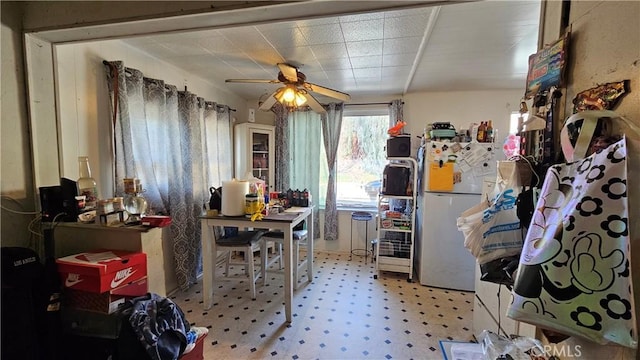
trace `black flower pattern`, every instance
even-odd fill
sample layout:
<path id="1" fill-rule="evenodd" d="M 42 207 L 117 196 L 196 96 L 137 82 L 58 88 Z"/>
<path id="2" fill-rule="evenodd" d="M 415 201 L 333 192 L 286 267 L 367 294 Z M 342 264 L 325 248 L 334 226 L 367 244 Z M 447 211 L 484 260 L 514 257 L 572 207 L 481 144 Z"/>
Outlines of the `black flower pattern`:
<path id="1" fill-rule="evenodd" d="M 621 318 L 627 320 L 631 319 L 631 305 L 629 301 L 625 299 L 620 298 L 620 296 L 616 294 L 608 294 L 606 298 L 600 300 L 600 306 L 605 309 L 608 316 L 614 319 L 619 319 Z"/>
<path id="2" fill-rule="evenodd" d="M 582 175 L 584 173 L 590 169 L 591 168 L 592 160 L 591 158 L 586 158 L 579 164 L 577 168 L 578 174 Z"/>
<path id="3" fill-rule="evenodd" d="M 447 146 L 446 144 L 442 146 L 442 151 L 447 151 L 448 149 L 448 144 Z"/>
<path id="4" fill-rule="evenodd" d="M 627 185 L 626 179 L 614 178 L 610 178 L 608 183 L 603 185 L 601 189 L 611 199 L 616 200 L 627 196 L 626 189 L 626 183 Z"/>
<path id="5" fill-rule="evenodd" d="M 564 183 L 573 183 L 575 181 L 575 177 L 571 176 L 567 176 L 563 177 L 561 181 Z"/>
<path id="6" fill-rule="evenodd" d="M 608 159 L 613 163 L 618 163 L 624 161 L 626 157 L 626 151 L 617 151 L 622 148 L 622 144 L 616 144 L 607 155 L 607 159 Z"/>
<path id="7" fill-rule="evenodd" d="M 571 319 L 575 321 L 577 325 L 599 331 L 602 329 L 601 320 L 602 322 L 602 317 L 598 313 L 590 311 L 587 307 L 579 306 L 576 310 L 571 312 L 570 315 Z"/>
<path id="8" fill-rule="evenodd" d="M 575 209 L 579 211 L 580 215 L 585 217 L 593 215 L 597 215 L 602 214 L 603 210 L 602 206 L 603 202 L 601 199 L 588 196 L 584 196 L 581 200 L 577 205 Z"/>
<path id="9" fill-rule="evenodd" d="M 613 214 L 608 216 L 606 221 L 601 222 L 601 228 L 606 231 L 608 236 L 615 238 L 622 236 L 628 236 L 628 220 L 626 217 L 624 218 L 618 215 Z"/>
<path id="10" fill-rule="evenodd" d="M 587 175 L 587 183 L 590 183 L 598 180 L 604 177 L 604 173 L 606 166 L 604 165 L 597 165 L 592 167 Z"/>
<path id="11" fill-rule="evenodd" d="M 572 215 L 570 215 L 565 218 L 565 230 L 570 231 L 574 230 L 575 228 L 575 217 Z"/>

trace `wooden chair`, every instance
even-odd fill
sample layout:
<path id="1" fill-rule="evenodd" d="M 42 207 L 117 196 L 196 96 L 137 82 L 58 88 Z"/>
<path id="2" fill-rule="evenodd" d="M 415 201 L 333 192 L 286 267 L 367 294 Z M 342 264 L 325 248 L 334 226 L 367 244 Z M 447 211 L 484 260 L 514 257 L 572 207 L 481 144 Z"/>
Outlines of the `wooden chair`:
<path id="1" fill-rule="evenodd" d="M 219 251 L 227 251 L 225 263 L 225 274 L 224 278 L 237 279 L 237 276 L 231 276 L 229 272 L 230 265 L 239 265 L 244 266 L 244 275 L 249 278 L 250 288 L 252 299 L 256 299 L 256 282 L 262 275 L 263 279 L 266 275 L 266 262 L 262 261 L 260 265 L 261 269 L 256 274 L 254 262 L 254 252 L 259 250 L 262 254 L 266 254 L 266 242 L 262 240 L 262 236 L 267 232 L 261 230 L 255 231 L 239 231 L 236 235 L 225 237 L 216 238 L 216 249 Z M 243 251 L 243 262 L 234 261 L 232 255 L 236 251 Z M 215 283 L 215 270 L 212 278 Z"/>
<path id="2" fill-rule="evenodd" d="M 295 282 L 294 288 L 298 290 L 300 270 L 306 267 L 308 259 L 313 254 L 309 254 L 302 260 L 300 260 L 300 246 L 307 246 L 308 231 L 305 229 L 301 230 L 293 230 L 293 278 Z M 279 261 L 279 268 L 283 270 L 282 254 L 282 250 L 284 238 L 284 233 L 280 231 L 271 231 L 263 234 L 262 238 L 265 243 L 272 241 L 276 244 L 276 251 L 279 253 L 268 262 L 264 256 L 262 260 L 266 267 L 267 268 L 276 261 Z M 312 274 L 306 274 L 311 279 Z M 266 284 L 266 275 L 264 278 Z"/>

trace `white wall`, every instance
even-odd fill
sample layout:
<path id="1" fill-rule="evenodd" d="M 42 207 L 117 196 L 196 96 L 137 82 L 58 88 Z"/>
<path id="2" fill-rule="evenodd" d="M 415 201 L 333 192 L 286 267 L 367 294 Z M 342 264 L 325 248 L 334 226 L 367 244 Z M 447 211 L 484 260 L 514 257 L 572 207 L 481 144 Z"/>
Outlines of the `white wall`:
<path id="1" fill-rule="evenodd" d="M 113 196 L 110 141 L 109 133 L 111 124 L 110 106 L 105 69 L 102 61 L 122 60 L 126 67 L 135 68 L 143 72 L 144 76 L 163 80 L 168 84 L 176 85 L 180 91 L 186 86 L 189 91 L 208 100 L 227 105 L 237 110 L 232 116 L 238 119 L 247 119 L 247 101 L 224 90 L 215 87 L 204 79 L 186 72 L 158 59 L 152 57 L 118 40 L 104 41 L 56 46 L 57 64 L 57 76 L 59 84 L 59 104 L 61 163 L 61 176 L 73 179 L 78 178 L 78 166 L 77 157 L 81 155 L 89 155 L 92 174 L 98 183 L 100 196 L 104 198 Z"/>
<path id="2" fill-rule="evenodd" d="M 496 141 L 500 144 L 509 131 L 509 121 L 512 111 L 518 111 L 520 100 L 524 93 L 524 82 L 523 88 L 512 90 L 478 91 L 432 92 L 425 92 L 408 94 L 404 96 L 404 116 L 407 123 L 407 132 L 414 136 L 418 136 L 422 134 L 426 124 L 436 122 L 449 122 L 454 125 L 457 131 L 468 129 L 471 123 L 492 120 L 494 129 L 498 130 Z"/>

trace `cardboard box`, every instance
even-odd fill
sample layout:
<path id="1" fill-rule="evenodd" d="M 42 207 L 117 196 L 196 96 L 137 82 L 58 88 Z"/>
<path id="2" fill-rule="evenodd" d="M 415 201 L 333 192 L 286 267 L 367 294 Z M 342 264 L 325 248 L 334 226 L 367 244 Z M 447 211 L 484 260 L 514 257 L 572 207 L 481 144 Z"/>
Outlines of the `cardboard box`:
<path id="1" fill-rule="evenodd" d="M 130 252 L 118 250 L 95 250 L 92 251 L 69 256 L 57 259 L 56 261 L 60 275 L 65 287 L 77 290 L 82 290 L 97 293 L 102 293 L 119 287 L 123 285 L 147 276 L 147 269 L 146 254 Z"/>
<path id="2" fill-rule="evenodd" d="M 63 306 L 68 307 L 93 311 L 109 314 L 115 313 L 120 305 L 124 304 L 127 299 L 145 295 L 148 291 L 148 281 L 146 276 L 144 278 L 133 281 L 125 285 L 103 293 L 97 293 L 67 288 L 64 291 Z"/>

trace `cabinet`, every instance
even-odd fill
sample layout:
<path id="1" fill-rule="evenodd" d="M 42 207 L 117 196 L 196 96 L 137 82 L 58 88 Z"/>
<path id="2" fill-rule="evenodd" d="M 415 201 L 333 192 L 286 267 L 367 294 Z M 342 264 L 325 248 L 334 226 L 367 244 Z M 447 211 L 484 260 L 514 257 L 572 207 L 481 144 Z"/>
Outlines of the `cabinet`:
<path id="1" fill-rule="evenodd" d="M 235 178 L 244 180 L 249 172 L 255 177 L 265 181 L 267 191 L 275 191 L 275 130 L 274 126 L 251 123 L 242 123 L 235 126 L 234 131 L 235 171 Z"/>
<path id="2" fill-rule="evenodd" d="M 417 161 L 412 158 L 388 157 L 394 167 L 404 167 L 408 169 L 409 173 L 406 195 L 399 195 L 379 194 L 377 207 L 378 211 L 377 221 L 376 262 L 376 269 L 375 280 L 380 271 L 390 271 L 408 274 L 408 281 L 412 282 L 415 238 L 417 181 Z M 383 183 L 393 182 L 395 179 L 383 179 Z"/>

